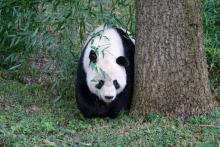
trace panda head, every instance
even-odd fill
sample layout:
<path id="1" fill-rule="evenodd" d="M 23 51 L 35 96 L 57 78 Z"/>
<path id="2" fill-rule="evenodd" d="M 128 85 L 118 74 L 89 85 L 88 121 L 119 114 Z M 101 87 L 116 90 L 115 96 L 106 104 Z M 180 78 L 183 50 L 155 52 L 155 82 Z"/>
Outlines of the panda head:
<path id="1" fill-rule="evenodd" d="M 94 66 L 87 75 L 87 80 L 88 86 L 91 92 L 99 97 L 99 99 L 103 100 L 104 102 L 109 103 L 115 100 L 116 96 L 123 91 L 126 86 L 126 74 L 125 67 L 129 66 L 129 62 L 127 58 L 123 56 L 120 56 L 115 58 L 110 56 L 106 56 L 105 58 L 100 61 L 97 60 L 99 60 L 96 54 L 92 49 L 89 56 L 90 62 L 90 66 Z"/>

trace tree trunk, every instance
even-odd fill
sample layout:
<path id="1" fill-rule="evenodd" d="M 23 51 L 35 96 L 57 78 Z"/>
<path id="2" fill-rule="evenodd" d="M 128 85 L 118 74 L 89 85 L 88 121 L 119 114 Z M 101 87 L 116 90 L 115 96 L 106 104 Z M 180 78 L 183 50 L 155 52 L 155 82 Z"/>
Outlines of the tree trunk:
<path id="1" fill-rule="evenodd" d="M 170 117 L 178 116 L 186 120 L 190 116 L 196 116 L 211 113 L 213 105 L 211 99 L 211 95 L 208 83 L 208 76 L 206 60 L 204 54 L 202 21 L 201 12 L 201 0 L 136 0 L 137 15 L 136 32 L 135 71 L 135 79 L 133 105 L 132 112 L 140 114 L 146 114 L 150 112 L 158 112 Z"/>

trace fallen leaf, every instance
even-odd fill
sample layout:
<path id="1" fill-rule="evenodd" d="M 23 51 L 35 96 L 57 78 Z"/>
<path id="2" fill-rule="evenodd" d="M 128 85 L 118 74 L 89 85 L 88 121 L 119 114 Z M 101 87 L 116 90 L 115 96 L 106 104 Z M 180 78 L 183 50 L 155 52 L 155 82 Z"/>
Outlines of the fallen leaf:
<path id="1" fill-rule="evenodd" d="M 40 111 L 40 108 L 35 105 L 33 105 L 29 108 L 29 112 L 35 113 Z"/>

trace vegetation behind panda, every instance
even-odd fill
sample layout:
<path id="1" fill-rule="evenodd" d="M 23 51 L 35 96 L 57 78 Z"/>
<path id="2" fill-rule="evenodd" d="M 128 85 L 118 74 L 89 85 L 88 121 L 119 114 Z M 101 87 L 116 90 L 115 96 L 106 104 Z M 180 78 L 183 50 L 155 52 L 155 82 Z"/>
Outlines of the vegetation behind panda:
<path id="1" fill-rule="evenodd" d="M 117 116 L 120 111 L 125 110 L 129 110 L 131 104 L 133 87 L 134 58 L 134 51 L 135 47 L 134 42 L 130 37 L 123 29 L 117 28 L 109 28 L 102 26 L 100 26 L 88 37 L 81 55 L 78 67 L 75 92 L 76 96 L 76 101 L 80 110 L 84 116 L 89 118 L 96 117 L 108 117 L 113 118 Z"/>

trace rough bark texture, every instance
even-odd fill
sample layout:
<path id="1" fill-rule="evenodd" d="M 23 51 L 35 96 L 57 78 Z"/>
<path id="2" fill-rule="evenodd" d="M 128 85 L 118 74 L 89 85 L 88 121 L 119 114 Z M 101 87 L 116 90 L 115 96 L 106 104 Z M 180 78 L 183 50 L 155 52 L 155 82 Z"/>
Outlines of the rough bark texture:
<path id="1" fill-rule="evenodd" d="M 204 54 L 202 22 L 201 17 L 201 0 L 136 0 L 137 13 L 136 36 L 135 67 L 135 79 L 133 105 L 133 113 L 144 114 L 151 112 L 159 112 L 168 116 L 179 116 L 184 119 L 188 118 L 190 116 L 196 116 L 204 114 L 209 114 L 212 110 L 212 106 L 211 95 L 208 83 L 208 76 L 206 60 Z"/>

